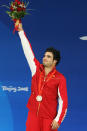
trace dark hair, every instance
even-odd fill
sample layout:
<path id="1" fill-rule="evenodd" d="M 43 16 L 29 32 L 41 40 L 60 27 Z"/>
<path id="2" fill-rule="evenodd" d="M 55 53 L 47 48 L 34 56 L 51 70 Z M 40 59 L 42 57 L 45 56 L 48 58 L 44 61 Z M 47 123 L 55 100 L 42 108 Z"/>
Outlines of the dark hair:
<path id="1" fill-rule="evenodd" d="M 55 49 L 56 48 L 50 47 L 48 48 L 47 48 L 45 52 L 51 52 L 53 55 L 53 60 L 57 60 L 56 66 L 57 65 L 58 65 L 60 61 L 61 57 L 60 55 L 60 51 Z"/>

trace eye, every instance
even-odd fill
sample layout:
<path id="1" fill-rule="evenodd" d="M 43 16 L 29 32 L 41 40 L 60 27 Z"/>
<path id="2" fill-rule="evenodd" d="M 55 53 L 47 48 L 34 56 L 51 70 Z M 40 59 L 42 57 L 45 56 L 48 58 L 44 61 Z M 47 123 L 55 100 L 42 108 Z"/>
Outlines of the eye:
<path id="1" fill-rule="evenodd" d="M 49 55 L 46 56 L 49 58 L 51 58 L 51 56 Z"/>

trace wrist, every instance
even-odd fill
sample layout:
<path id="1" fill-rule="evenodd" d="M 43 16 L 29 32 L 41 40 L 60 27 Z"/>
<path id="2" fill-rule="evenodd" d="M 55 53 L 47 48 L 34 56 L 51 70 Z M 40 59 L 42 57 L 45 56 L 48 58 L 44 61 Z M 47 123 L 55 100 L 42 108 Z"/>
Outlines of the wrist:
<path id="1" fill-rule="evenodd" d="M 18 29 L 18 32 L 25 31 L 22 29 Z"/>

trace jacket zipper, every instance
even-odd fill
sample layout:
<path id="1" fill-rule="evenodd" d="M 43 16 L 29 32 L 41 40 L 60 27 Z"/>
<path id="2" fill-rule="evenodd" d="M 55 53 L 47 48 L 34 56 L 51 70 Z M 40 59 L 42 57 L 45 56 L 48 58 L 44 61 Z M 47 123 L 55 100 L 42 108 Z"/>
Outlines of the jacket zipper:
<path id="1" fill-rule="evenodd" d="M 37 113 L 37 117 L 39 112 L 40 106 L 40 101 L 39 103 Z"/>

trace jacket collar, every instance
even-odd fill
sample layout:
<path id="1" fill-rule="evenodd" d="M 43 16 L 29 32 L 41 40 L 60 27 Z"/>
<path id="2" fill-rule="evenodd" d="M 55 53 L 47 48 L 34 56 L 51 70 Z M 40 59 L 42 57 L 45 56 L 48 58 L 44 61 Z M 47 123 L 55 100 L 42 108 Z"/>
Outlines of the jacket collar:
<path id="1" fill-rule="evenodd" d="M 46 77 L 49 77 L 54 71 L 55 70 L 56 72 L 56 66 L 54 67 L 53 68 L 48 74 Z M 41 64 L 41 72 L 43 72 L 43 76 L 45 76 L 45 71 L 44 66 L 45 65 Z"/>

